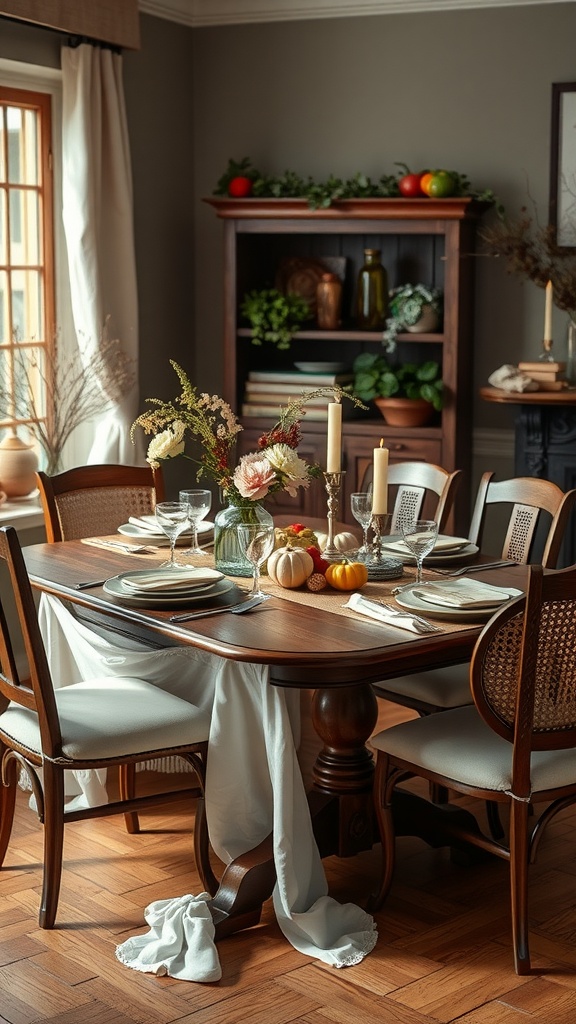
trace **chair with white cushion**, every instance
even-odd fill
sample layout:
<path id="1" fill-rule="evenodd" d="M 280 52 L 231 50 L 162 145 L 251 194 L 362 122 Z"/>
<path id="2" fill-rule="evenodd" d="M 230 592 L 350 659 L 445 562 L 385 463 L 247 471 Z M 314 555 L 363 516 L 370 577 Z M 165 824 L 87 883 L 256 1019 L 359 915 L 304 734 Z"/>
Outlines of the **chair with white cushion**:
<path id="1" fill-rule="evenodd" d="M 194 840 L 196 866 L 205 888 L 213 894 L 218 887 L 209 862 L 209 847 L 204 804 L 204 787 L 210 716 L 193 705 L 138 678 L 97 678 L 54 688 L 40 632 L 32 591 L 15 528 L 0 528 L 0 560 L 7 564 L 30 674 L 24 679 L 16 666 L 14 628 L 0 602 L 0 761 L 3 784 L 0 788 L 0 867 L 4 861 L 12 829 L 19 770 L 24 769 L 31 781 L 40 819 L 44 826 L 44 871 L 39 920 L 40 928 L 53 928 L 57 910 L 62 868 L 64 822 L 135 811 L 174 799 L 183 800 L 183 791 L 136 796 L 95 807 L 66 811 L 64 797 L 65 772 L 130 765 L 158 756 L 179 756 L 192 766 L 198 779 Z"/>
<path id="2" fill-rule="evenodd" d="M 380 907 L 392 884 L 397 841 L 395 837 L 393 803 L 398 814 L 403 796 L 398 783 L 416 776 L 447 790 L 509 808 L 509 836 L 504 842 L 487 835 L 468 799 L 465 807 L 435 805 L 434 846 L 471 844 L 509 861 L 512 928 L 515 967 L 518 974 L 530 973 L 528 905 L 528 866 L 535 861 L 543 831 L 559 811 L 576 802 L 576 567 L 545 574 L 541 566 L 530 566 L 527 595 L 505 604 L 485 627 L 475 647 L 469 674 L 474 704 L 411 720 L 380 732 L 370 740 L 377 751 L 375 801 L 382 846 L 383 863 L 380 885 L 372 909 Z M 426 821 L 426 804 L 410 808 L 416 822 Z M 545 805 L 536 821 L 530 819 L 534 805 Z M 571 856 L 567 850 L 567 871 L 571 870 Z M 554 838 L 562 840 L 562 831 Z"/>

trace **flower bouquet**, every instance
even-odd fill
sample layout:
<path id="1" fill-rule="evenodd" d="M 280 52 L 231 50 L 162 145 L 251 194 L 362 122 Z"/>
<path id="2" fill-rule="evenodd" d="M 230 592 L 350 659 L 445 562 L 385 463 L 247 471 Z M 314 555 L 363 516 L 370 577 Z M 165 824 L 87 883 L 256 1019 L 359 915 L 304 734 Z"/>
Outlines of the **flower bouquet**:
<path id="1" fill-rule="evenodd" d="M 361 401 L 337 386 L 324 387 L 309 391 L 279 410 L 279 419 L 270 430 L 262 434 L 258 441 L 258 450 L 242 456 L 235 467 L 230 466 L 230 455 L 242 427 L 229 405 L 217 396 L 198 392 L 177 362 L 170 361 L 181 384 L 181 392 L 174 402 L 164 402 L 158 399 L 147 399 L 155 408 L 140 415 L 132 426 L 132 437 L 138 426 L 153 436 L 148 448 L 147 460 L 153 468 L 158 468 L 162 460 L 181 455 L 197 463 L 197 480 L 209 476 L 219 488 L 227 507 L 215 518 L 215 559 L 217 567 L 231 575 L 251 575 L 251 570 L 244 558 L 234 551 L 229 539 L 237 524 L 272 520 L 271 516 L 260 504 L 265 498 L 283 490 L 295 497 L 298 489 L 308 487 L 311 479 L 322 476 L 321 468 L 300 458 L 297 449 L 302 437 L 300 423 L 308 400 L 320 397 L 339 401 L 345 396 L 361 407 Z M 188 439 L 199 447 L 196 455 L 188 455 L 185 450 Z"/>

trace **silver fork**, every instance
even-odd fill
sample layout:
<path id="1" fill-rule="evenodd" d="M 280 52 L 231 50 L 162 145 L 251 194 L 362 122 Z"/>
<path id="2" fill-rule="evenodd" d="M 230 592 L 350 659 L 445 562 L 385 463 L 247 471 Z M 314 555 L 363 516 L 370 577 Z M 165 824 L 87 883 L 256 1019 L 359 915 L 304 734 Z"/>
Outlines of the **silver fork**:
<path id="1" fill-rule="evenodd" d="M 396 608 L 379 599 L 379 602 L 386 610 L 390 615 L 395 616 L 407 617 L 411 619 L 417 629 L 423 633 L 432 632 L 441 632 L 442 628 L 422 617 L 414 614 L 410 611 L 403 611 Z"/>
<path id="2" fill-rule="evenodd" d="M 98 542 L 94 541 L 94 546 L 105 546 L 119 549 L 129 553 L 152 553 L 159 550 L 157 546 L 149 545 L 136 545 L 110 540 L 99 540 Z"/>
<path id="3" fill-rule="evenodd" d="M 467 574 L 491 569 L 517 565 L 519 563 L 509 560 L 500 560 L 494 562 L 475 565 L 469 565 L 453 570 L 435 570 L 436 573 L 445 577 L 455 577 Z"/>

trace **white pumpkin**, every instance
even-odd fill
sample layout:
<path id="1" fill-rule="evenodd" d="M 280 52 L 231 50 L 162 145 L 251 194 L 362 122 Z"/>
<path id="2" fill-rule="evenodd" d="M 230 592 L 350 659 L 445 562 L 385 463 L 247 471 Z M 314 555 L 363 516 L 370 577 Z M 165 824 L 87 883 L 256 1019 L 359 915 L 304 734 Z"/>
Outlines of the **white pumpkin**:
<path id="1" fill-rule="evenodd" d="M 343 552 L 358 549 L 359 545 L 358 539 L 351 532 L 343 531 L 334 535 L 333 542 L 337 550 Z M 320 551 L 324 550 L 328 542 L 328 534 L 317 532 L 317 537 Z"/>
<path id="2" fill-rule="evenodd" d="M 268 574 L 273 581 L 284 588 L 291 589 L 301 586 L 314 571 L 314 561 L 307 551 L 302 548 L 287 546 L 276 549 L 269 557 L 267 563 Z"/>

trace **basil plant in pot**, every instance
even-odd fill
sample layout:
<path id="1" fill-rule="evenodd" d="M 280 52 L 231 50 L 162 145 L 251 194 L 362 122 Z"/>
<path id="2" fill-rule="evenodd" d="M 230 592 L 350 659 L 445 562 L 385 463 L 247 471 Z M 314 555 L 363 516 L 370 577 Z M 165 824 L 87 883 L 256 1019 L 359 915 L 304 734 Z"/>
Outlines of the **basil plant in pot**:
<path id="1" fill-rule="evenodd" d="M 403 332 L 414 333 L 433 332 L 439 329 L 442 312 L 442 293 L 439 289 L 426 286 L 422 284 L 406 284 L 390 290 L 389 299 L 389 305 L 384 334 L 384 339 L 388 344 L 388 351 L 393 351 L 398 333 Z"/>
<path id="2" fill-rule="evenodd" d="M 421 426 L 429 422 L 435 411 L 440 411 L 444 405 L 443 383 L 440 377 L 440 365 L 433 360 L 418 364 L 414 363 L 392 364 L 380 353 L 363 353 L 356 358 L 353 365 L 354 375 L 353 394 L 365 402 L 373 401 L 380 411 L 388 425 L 399 426 Z"/>

